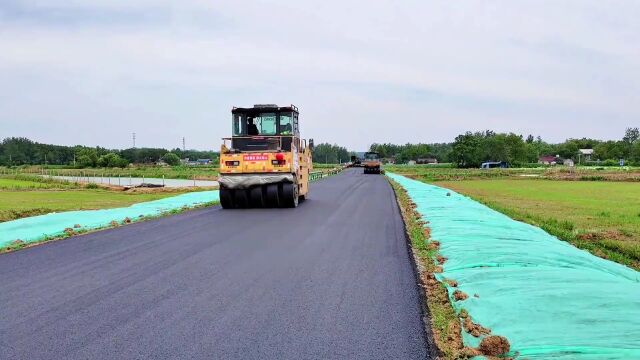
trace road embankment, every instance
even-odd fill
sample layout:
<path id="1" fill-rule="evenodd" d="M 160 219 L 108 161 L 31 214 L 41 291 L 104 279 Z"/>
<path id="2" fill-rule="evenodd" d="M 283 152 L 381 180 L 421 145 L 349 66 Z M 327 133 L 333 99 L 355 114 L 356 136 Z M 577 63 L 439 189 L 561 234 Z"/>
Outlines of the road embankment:
<path id="1" fill-rule="evenodd" d="M 405 189 L 429 230 L 431 239 L 439 244 L 441 268 L 434 276 L 445 286 L 452 305 L 460 319 L 464 344 L 474 348 L 479 347 L 482 340 L 492 335 L 504 336 L 511 344 L 509 355 L 520 355 L 529 358 L 559 358 L 584 359 L 605 358 L 622 359 L 640 357 L 640 273 L 619 264 L 596 257 L 548 234 L 539 228 L 519 222 L 455 192 L 394 174 L 387 175 Z"/>

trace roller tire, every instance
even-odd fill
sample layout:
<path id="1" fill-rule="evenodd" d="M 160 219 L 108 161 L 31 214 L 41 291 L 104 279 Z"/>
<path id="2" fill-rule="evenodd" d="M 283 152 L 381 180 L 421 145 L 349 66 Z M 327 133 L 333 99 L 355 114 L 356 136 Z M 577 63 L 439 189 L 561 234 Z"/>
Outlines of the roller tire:
<path id="1" fill-rule="evenodd" d="M 249 190 L 250 199 L 251 207 L 256 208 L 261 208 L 265 207 L 265 197 L 263 191 L 263 187 L 261 186 L 255 186 Z"/>
<path id="2" fill-rule="evenodd" d="M 231 209 L 235 208 L 235 206 L 233 190 L 221 188 L 219 191 L 220 203 L 223 209 Z"/>
<path id="3" fill-rule="evenodd" d="M 278 184 L 269 184 L 267 185 L 266 186 L 266 203 L 268 207 L 279 207 L 280 205 L 280 198 L 278 188 Z"/>
<path id="4" fill-rule="evenodd" d="M 283 183 L 282 186 L 282 201 L 283 199 L 281 206 L 289 208 L 294 208 L 298 206 L 299 201 L 298 197 L 297 184 L 289 183 Z"/>
<path id="5" fill-rule="evenodd" d="M 249 207 L 249 203 L 248 190 L 242 189 L 239 189 L 235 190 L 234 198 L 235 204 L 237 208 L 247 208 Z"/>

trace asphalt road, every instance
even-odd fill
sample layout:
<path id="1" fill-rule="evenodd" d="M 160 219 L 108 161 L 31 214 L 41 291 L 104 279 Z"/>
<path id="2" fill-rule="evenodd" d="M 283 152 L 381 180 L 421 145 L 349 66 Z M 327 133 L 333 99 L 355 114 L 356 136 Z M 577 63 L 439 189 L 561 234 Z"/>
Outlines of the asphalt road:
<path id="1" fill-rule="evenodd" d="M 309 199 L 296 209 L 224 210 L 214 207 L 63 240 L 0 256 L 0 359 L 137 359 L 141 358 L 220 359 L 426 359 L 429 353 L 421 318 L 420 298 L 408 252 L 402 222 L 392 190 L 383 176 L 362 174 L 362 170 L 353 169 L 313 184 Z"/>

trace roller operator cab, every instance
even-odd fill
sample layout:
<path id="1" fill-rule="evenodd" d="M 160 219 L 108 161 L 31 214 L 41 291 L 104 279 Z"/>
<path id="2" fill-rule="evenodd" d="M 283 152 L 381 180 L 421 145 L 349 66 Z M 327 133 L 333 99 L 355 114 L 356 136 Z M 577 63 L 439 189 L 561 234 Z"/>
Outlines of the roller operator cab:
<path id="1" fill-rule="evenodd" d="M 364 160 L 362 161 L 362 165 L 364 168 L 364 174 L 379 174 L 382 172 L 381 167 L 381 162 L 379 158 L 379 154 L 375 152 L 367 152 L 364 156 Z"/>
<path id="2" fill-rule="evenodd" d="M 223 208 L 297 207 L 299 202 L 307 197 L 309 190 L 309 175 L 312 168 L 312 139 L 308 142 L 300 138 L 298 109 L 294 105 L 283 107 L 270 104 L 266 105 L 255 105 L 250 108 L 232 108 L 232 137 L 223 139 L 220 155 L 220 201 Z"/>

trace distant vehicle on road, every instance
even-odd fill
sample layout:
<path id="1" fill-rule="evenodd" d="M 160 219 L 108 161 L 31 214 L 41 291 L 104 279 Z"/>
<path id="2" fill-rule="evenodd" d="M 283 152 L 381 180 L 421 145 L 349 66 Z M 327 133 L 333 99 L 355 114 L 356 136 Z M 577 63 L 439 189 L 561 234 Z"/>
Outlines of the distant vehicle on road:
<path id="1" fill-rule="evenodd" d="M 508 163 L 503 161 L 504 162 L 486 162 L 481 164 L 481 168 L 483 169 L 500 168 L 507 168 L 509 167 Z"/>
<path id="2" fill-rule="evenodd" d="M 364 161 L 361 163 L 364 168 L 364 174 L 381 174 L 381 163 L 378 152 L 367 152 L 364 157 Z"/>
<path id="3" fill-rule="evenodd" d="M 352 155 L 351 158 L 351 166 L 354 167 L 360 167 L 361 165 L 361 160 L 358 156 L 354 155 Z"/>

